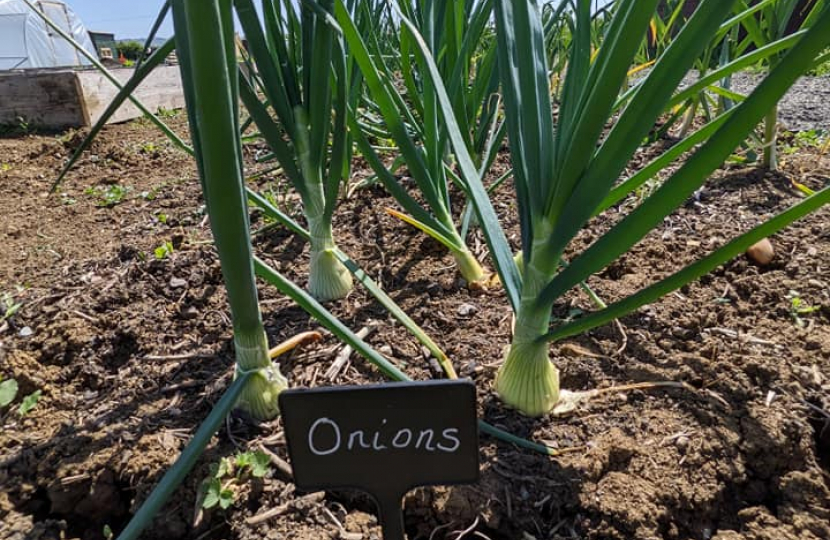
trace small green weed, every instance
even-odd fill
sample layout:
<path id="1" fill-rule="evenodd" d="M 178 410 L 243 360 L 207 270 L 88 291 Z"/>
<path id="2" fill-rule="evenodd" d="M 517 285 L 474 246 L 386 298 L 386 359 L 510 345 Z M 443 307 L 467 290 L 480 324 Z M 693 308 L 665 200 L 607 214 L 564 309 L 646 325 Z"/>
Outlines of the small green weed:
<path id="1" fill-rule="evenodd" d="M 18 391 L 18 384 L 16 380 L 12 379 L 3 380 L 0 376 L 0 409 L 7 406 L 14 401 Z"/>
<path id="2" fill-rule="evenodd" d="M 820 129 L 812 129 L 803 131 L 786 133 L 783 135 L 789 135 L 789 141 L 782 144 L 782 152 L 787 155 L 796 153 L 799 149 L 808 148 L 812 148 L 819 149 L 823 148 L 830 138 L 827 131 Z"/>
<path id="3" fill-rule="evenodd" d="M 236 489 L 251 478 L 261 478 L 269 471 L 270 459 L 266 454 L 260 451 L 240 453 L 233 457 L 222 458 L 218 464 L 211 465 L 210 476 L 202 482 L 202 499 L 201 508 L 208 509 L 218 506 L 222 509 L 226 509 L 233 504 L 236 494 Z"/>
<path id="4" fill-rule="evenodd" d="M 15 301 L 13 294 L 8 292 L 3 292 L 0 298 L 0 323 L 1 323 L 9 319 L 18 312 L 22 305 L 21 303 Z"/>
<path id="5" fill-rule="evenodd" d="M 156 154 L 159 150 L 159 146 L 151 142 L 143 143 L 140 148 L 140 152 L 144 154 Z"/>
<path id="6" fill-rule="evenodd" d="M 113 184 L 105 187 L 98 186 L 87 188 L 84 193 L 93 197 L 96 199 L 96 206 L 103 207 L 112 207 L 124 202 L 126 195 L 133 189 L 130 187 Z"/>
<path id="7" fill-rule="evenodd" d="M 141 192 L 140 196 L 144 199 L 148 201 L 152 201 L 156 199 L 162 187 L 154 187 L 149 190 Z"/>
<path id="8" fill-rule="evenodd" d="M 790 314 L 797 326 L 801 328 L 807 326 L 802 317 L 813 313 L 821 309 L 821 305 L 813 306 L 802 299 L 797 291 L 791 290 L 786 297 L 790 300 Z"/>
<path id="9" fill-rule="evenodd" d="M 0 135 L 9 136 L 14 136 L 29 135 L 35 131 L 35 126 L 26 118 L 18 116 L 13 122 L 4 123 L 0 124 Z"/>
<path id="10" fill-rule="evenodd" d="M 166 241 L 154 250 L 154 255 L 157 260 L 161 260 L 165 259 L 171 255 L 174 251 L 174 246 L 170 241 Z"/>
<path id="11" fill-rule="evenodd" d="M 24 397 L 18 409 L 20 416 L 25 416 L 29 412 L 36 406 L 40 399 L 42 395 L 42 390 L 37 390 Z"/>
<path id="12" fill-rule="evenodd" d="M 157 117 L 165 119 L 175 118 L 180 115 L 181 111 L 176 109 L 168 109 L 163 107 L 159 107 L 157 113 Z"/>
<path id="13" fill-rule="evenodd" d="M 830 74 L 830 60 L 824 62 L 817 65 L 810 70 L 805 74 L 812 76 L 820 77 L 825 75 Z M 819 55 L 820 57 L 830 53 L 830 48 L 826 49 Z"/>
<path id="14" fill-rule="evenodd" d="M 27 134 L 31 131 L 32 127 L 30 122 L 26 118 L 22 117 L 17 117 L 17 124 L 19 129 L 22 133 Z"/>
<path id="15" fill-rule="evenodd" d="M 4 379 L 0 376 L 0 409 L 4 408 L 11 404 L 18 395 L 19 387 L 15 379 Z M 36 406 L 42 395 L 42 390 L 36 390 L 24 397 L 18 407 L 17 412 L 21 417 L 27 414 Z"/>

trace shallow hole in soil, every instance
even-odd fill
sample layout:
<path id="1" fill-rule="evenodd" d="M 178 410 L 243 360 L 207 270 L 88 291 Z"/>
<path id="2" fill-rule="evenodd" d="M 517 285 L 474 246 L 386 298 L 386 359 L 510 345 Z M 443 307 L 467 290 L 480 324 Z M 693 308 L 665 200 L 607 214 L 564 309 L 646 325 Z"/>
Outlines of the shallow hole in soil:
<path id="1" fill-rule="evenodd" d="M 816 448 L 816 454 L 820 464 L 827 473 L 830 473 L 830 419 L 826 418 L 814 418 L 809 421 L 813 429 Z"/>
<path id="2" fill-rule="evenodd" d="M 136 337 L 133 333 L 118 331 L 111 340 L 111 349 L 103 356 L 102 361 L 107 368 L 114 371 L 122 367 L 133 357 L 139 353 L 140 348 Z"/>
<path id="3" fill-rule="evenodd" d="M 98 477 L 99 481 L 92 482 L 88 480 L 63 486 L 58 480 L 48 486 L 40 486 L 31 497 L 16 504 L 17 510 L 34 516 L 34 522 L 62 521 L 66 524 L 65 533 L 67 537 L 85 540 L 104 540 L 104 527 L 108 526 L 114 532 L 120 531 L 127 523 L 132 516 L 127 510 L 130 504 L 132 489 L 127 483 L 116 480 L 108 471 Z"/>

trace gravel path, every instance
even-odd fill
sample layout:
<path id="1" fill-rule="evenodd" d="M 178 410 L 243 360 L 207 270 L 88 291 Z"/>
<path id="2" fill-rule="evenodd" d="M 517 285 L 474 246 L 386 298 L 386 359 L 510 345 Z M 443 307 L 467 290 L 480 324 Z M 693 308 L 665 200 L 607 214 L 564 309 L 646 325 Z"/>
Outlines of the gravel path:
<path id="1" fill-rule="evenodd" d="M 792 131 L 799 131 L 815 129 L 830 130 L 830 75 L 819 77 L 802 77 L 788 92 L 779 104 L 779 121 L 785 129 Z M 764 74 L 743 72 L 733 77 L 732 86 L 733 90 L 743 94 L 748 94 L 761 80 Z"/>

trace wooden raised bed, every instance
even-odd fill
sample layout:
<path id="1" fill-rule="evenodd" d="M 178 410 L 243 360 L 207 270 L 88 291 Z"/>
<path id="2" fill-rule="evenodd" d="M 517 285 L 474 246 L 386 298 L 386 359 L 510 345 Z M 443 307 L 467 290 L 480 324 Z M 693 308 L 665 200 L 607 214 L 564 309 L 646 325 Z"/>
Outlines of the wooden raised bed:
<path id="1" fill-rule="evenodd" d="M 61 69 L 57 70 L 27 70 L 0 72 L 0 124 L 18 124 L 22 121 L 34 126 L 53 129 L 89 126 L 96 122 L 119 90 L 97 70 L 83 70 Z M 158 108 L 172 109 L 181 108 L 185 106 L 178 66 L 161 66 L 153 71 L 136 90 L 135 95 L 149 110 L 155 112 Z M 125 102 L 108 123 L 122 122 L 141 116 L 141 112 L 130 102 Z M 130 69 L 116 69 L 111 73 L 124 84 L 134 72 Z"/>

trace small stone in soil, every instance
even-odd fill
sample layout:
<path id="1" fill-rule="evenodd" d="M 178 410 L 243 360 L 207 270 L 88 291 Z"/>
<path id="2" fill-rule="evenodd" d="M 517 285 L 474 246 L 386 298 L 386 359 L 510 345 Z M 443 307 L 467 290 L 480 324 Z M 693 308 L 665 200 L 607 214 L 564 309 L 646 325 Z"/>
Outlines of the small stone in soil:
<path id="1" fill-rule="evenodd" d="M 33 334 L 33 330 L 28 326 L 23 326 L 25 327 L 21 328 L 18 334 L 21 337 L 28 337 L 32 335 Z"/>
<path id="2" fill-rule="evenodd" d="M 690 439 L 685 436 L 681 436 L 676 439 L 675 444 L 677 448 L 680 453 L 685 454 L 688 447 L 690 443 Z"/>
<path id="3" fill-rule="evenodd" d="M 457 309 L 457 314 L 462 317 L 470 317 L 474 315 L 478 311 L 477 307 L 473 305 L 468 303 L 464 303 Z"/>
<path id="4" fill-rule="evenodd" d="M 181 288 L 187 286 L 187 280 L 180 278 L 176 277 L 172 277 L 170 280 L 169 285 L 172 288 Z"/>
<path id="5" fill-rule="evenodd" d="M 198 309 L 193 306 L 188 306 L 181 311 L 182 316 L 186 319 L 195 319 L 198 315 Z"/>
<path id="6" fill-rule="evenodd" d="M 436 359 L 430 357 L 429 360 L 429 365 L 430 367 L 434 372 L 439 373 L 443 372 L 443 370 L 440 365 Z"/>
<path id="7" fill-rule="evenodd" d="M 749 258 L 760 266 L 764 266 L 770 263 L 774 256 L 774 249 L 770 241 L 765 238 L 754 244 L 747 249 L 746 253 Z"/>
<path id="8" fill-rule="evenodd" d="M 478 366 L 477 362 L 471 361 L 465 364 L 461 369 L 461 375 L 467 377 L 465 376 L 470 376 L 475 373 Z"/>

